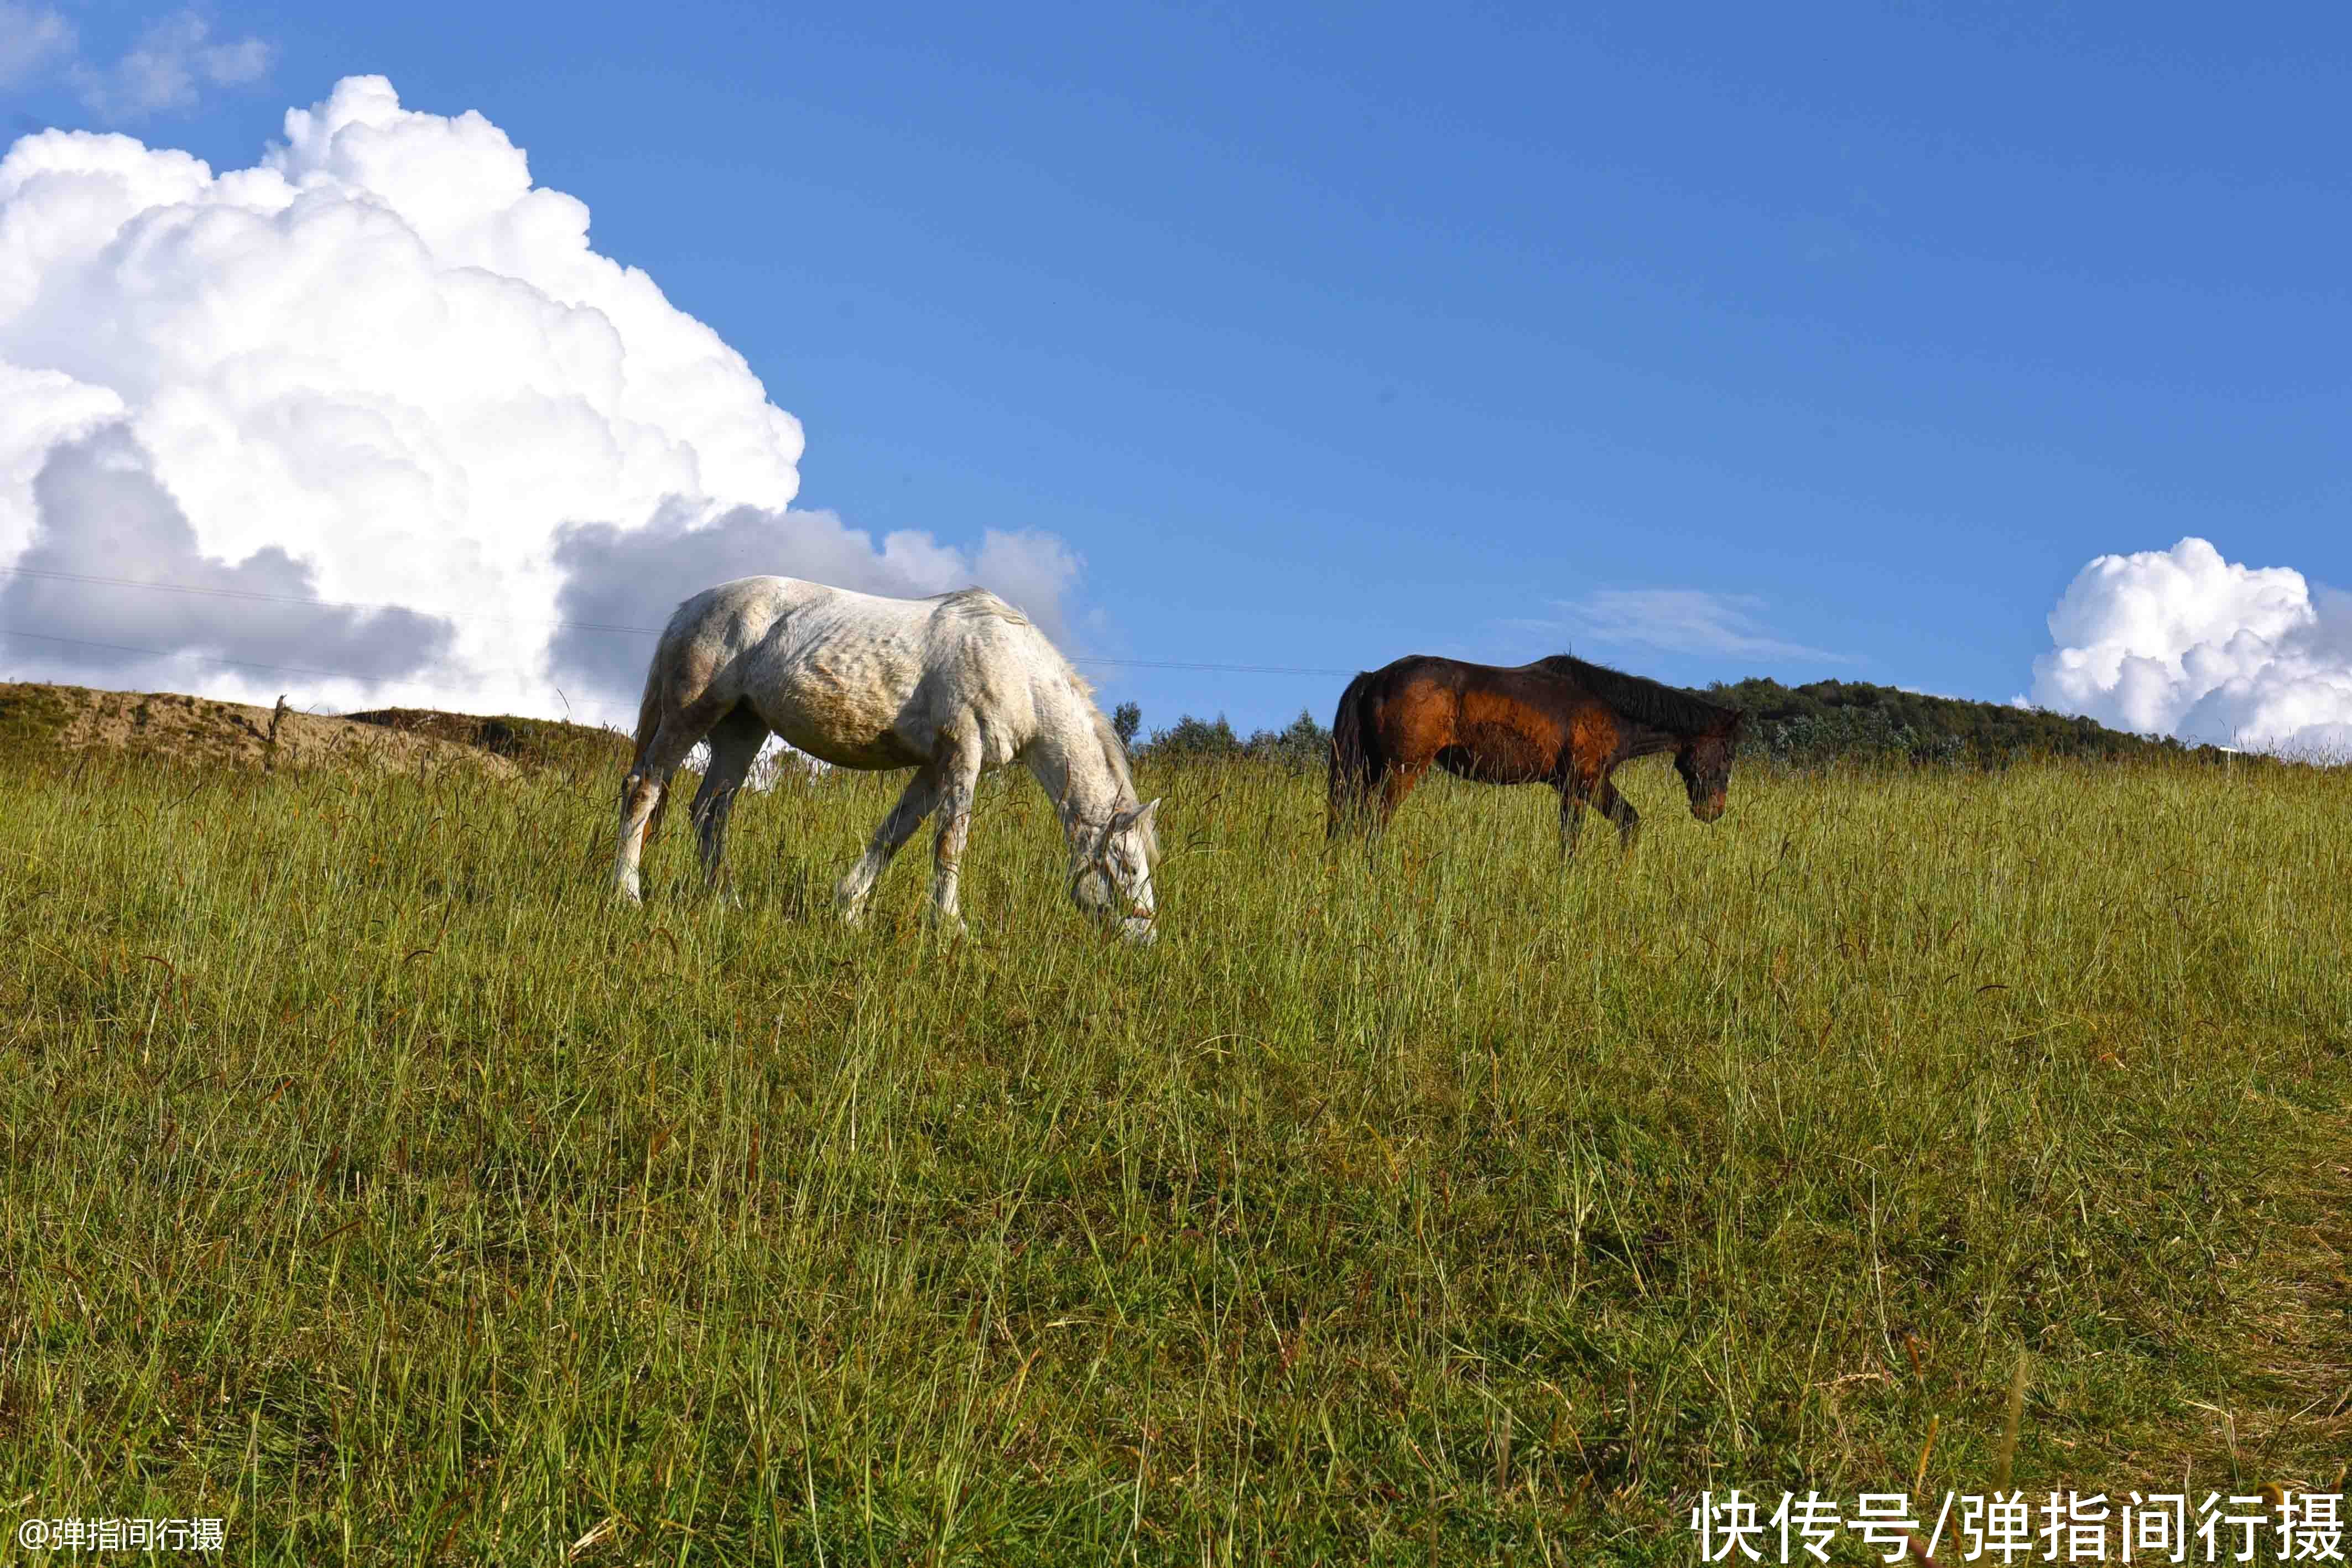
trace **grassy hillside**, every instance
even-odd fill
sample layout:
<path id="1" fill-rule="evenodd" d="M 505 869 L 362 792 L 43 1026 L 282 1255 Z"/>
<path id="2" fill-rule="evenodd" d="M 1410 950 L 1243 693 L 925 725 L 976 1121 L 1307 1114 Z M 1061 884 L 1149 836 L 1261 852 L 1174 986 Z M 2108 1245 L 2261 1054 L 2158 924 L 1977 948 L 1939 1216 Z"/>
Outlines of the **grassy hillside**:
<path id="1" fill-rule="evenodd" d="M 626 767 L 633 750 L 628 737 L 614 730 L 553 720 L 456 714 L 436 710 L 391 708 L 348 715 L 352 721 L 482 748 L 528 768 L 554 770 L 578 776 L 609 773 L 615 777 Z"/>
<path id="2" fill-rule="evenodd" d="M 1752 757 L 1786 766 L 1807 767 L 1850 758 L 2000 767 L 2023 758 L 2137 759 L 2187 757 L 2216 762 L 2224 755 L 2216 749 L 2113 730 L 2080 716 L 1931 695 L 1866 683 L 1822 681 L 1790 688 L 1768 679 L 1751 678 L 1736 683 L 1715 683 L 1698 695 L 1749 714 L 1743 750 Z"/>
<path id="3" fill-rule="evenodd" d="M 1986 1489 L 2014 1368 L 2030 1365 L 2013 1473 L 2026 1488 L 2241 1490 L 2333 1481 L 2347 1453 L 2346 1237 L 2352 775 L 2170 765 L 1736 777 L 1728 817 L 1700 828 L 1661 763 L 1624 778 L 1652 827 L 1637 858 L 1555 856 L 1548 795 L 1433 783 L 1409 803 L 1380 867 L 1323 856 L 1318 779 L 1249 765 L 1165 770 L 1164 941 L 1142 952 L 1087 940 L 1063 902 L 1051 812 L 1024 779 L 985 787 L 964 894 L 975 936 L 942 949 L 918 925 L 924 855 L 893 869 L 864 932 L 822 917 L 830 884 L 886 808 L 892 779 L 793 781 L 736 812 L 739 907 L 677 896 L 687 858 L 673 827 L 646 910 L 613 910 L 603 889 L 613 777 L 160 773 L 105 759 L 12 765 L 0 851 L 0 1488 L 44 1514 L 225 1516 L 232 1559 L 276 1563 L 991 1562 L 1689 1562 L 1684 1517 L 1696 1490 Z"/>

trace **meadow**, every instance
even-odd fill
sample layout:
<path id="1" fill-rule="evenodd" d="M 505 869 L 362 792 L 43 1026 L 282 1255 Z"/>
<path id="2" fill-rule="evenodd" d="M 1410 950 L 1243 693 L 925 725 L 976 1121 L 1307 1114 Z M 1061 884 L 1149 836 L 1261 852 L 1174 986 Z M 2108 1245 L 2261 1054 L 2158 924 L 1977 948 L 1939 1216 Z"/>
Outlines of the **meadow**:
<path id="1" fill-rule="evenodd" d="M 963 883 L 969 937 L 942 943 L 921 925 L 927 837 L 883 881 L 866 929 L 833 923 L 828 891 L 887 805 L 895 779 L 790 779 L 735 812 L 731 903 L 694 897 L 681 810 L 651 855 L 647 908 L 613 908 L 604 882 L 617 769 L 548 768 L 525 778 L 201 771 L 73 757 L 12 760 L 0 841 L 0 1490 L 26 1515 L 221 1517 L 229 1563 L 1689 1563 L 1696 1493 L 2029 1489 L 2339 1489 L 2352 1445 L 2352 1286 L 2345 1275 L 2352 1178 L 2352 771 L 2150 762 L 1736 776 L 1723 821 L 1695 824 L 1663 763 L 1622 776 L 1648 828 L 1630 862 L 1598 823 L 1563 863 L 1549 795 L 1432 782 L 1409 802 L 1378 864 L 1324 852 L 1320 779 L 1259 763 L 1144 768 L 1144 794 L 1163 794 L 1162 940 L 1144 950 L 1102 941 L 1062 901 L 1060 841 L 1025 777 L 985 782 Z"/>

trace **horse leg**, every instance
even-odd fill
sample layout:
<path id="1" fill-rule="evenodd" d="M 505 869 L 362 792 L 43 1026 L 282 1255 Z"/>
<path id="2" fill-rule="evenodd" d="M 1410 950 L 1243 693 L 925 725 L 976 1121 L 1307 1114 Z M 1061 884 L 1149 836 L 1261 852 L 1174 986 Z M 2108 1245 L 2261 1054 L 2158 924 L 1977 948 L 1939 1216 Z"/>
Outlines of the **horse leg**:
<path id="1" fill-rule="evenodd" d="M 706 888 L 718 889 L 727 827 L 733 802 L 770 730 L 747 706 L 738 706 L 709 732 L 710 764 L 691 806 L 691 818 L 696 826 Z"/>
<path id="2" fill-rule="evenodd" d="M 1577 850 L 1583 815 L 1587 804 L 1585 793 L 1573 782 L 1559 785 L 1559 839 L 1562 857 L 1572 857 Z"/>
<path id="3" fill-rule="evenodd" d="M 621 787 L 618 838 L 614 877 L 617 894 L 631 904 L 641 902 L 640 861 L 643 848 L 673 773 L 719 716 L 700 704 L 690 704 L 664 716 L 650 739 L 642 747 Z"/>
<path id="4" fill-rule="evenodd" d="M 633 905 L 643 901 L 639 866 L 646 825 L 664 785 L 634 768 L 621 786 L 618 838 L 614 867 L 614 884 L 617 896 Z"/>
<path id="5" fill-rule="evenodd" d="M 862 922 L 866 901 L 876 880 L 939 801 L 939 780 L 935 767 L 928 765 L 917 772 L 888 815 L 877 828 L 865 853 L 838 883 L 835 892 L 835 910 L 844 921 L 853 925 Z"/>
<path id="6" fill-rule="evenodd" d="M 959 744 L 943 737 L 943 753 L 938 763 L 941 772 L 941 801 L 936 839 L 932 911 L 935 923 L 950 931 L 961 933 L 964 924 L 959 913 L 958 889 L 961 860 L 969 838 L 970 820 L 982 758 L 975 745 Z"/>
<path id="7" fill-rule="evenodd" d="M 1640 832 L 1640 819 L 1633 805 L 1616 791 L 1612 784 L 1604 777 L 1593 793 L 1593 802 L 1605 818 L 1616 823 L 1620 833 L 1621 852 L 1630 854 L 1634 849 Z"/>
<path id="8" fill-rule="evenodd" d="M 1415 787 L 1427 769 L 1427 758 L 1415 763 L 1391 766 L 1382 776 L 1373 807 L 1373 815 L 1368 840 L 1368 856 L 1385 832 L 1397 809 Z"/>

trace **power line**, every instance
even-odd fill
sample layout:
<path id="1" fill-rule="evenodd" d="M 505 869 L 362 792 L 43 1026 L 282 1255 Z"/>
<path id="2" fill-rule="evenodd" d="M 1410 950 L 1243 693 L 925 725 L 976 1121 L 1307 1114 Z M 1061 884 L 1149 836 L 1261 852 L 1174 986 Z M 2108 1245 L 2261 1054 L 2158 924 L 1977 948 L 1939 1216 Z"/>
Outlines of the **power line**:
<path id="1" fill-rule="evenodd" d="M 69 572 L 44 569 L 0 568 L 0 574 L 95 585 L 143 589 L 247 601 L 276 602 L 311 608 L 375 613 L 403 610 L 422 615 L 409 607 L 379 602 L 330 601 L 260 591 Z M 538 618 L 522 618 L 475 613 L 462 618 L 470 621 L 658 636 L 661 629 L 646 628 Z"/>
<path id="2" fill-rule="evenodd" d="M 409 607 L 375 602 L 335 601 L 242 590 L 15 567 L 0 569 L 0 574 L 93 585 L 142 589 L 247 601 L 284 603 L 310 608 L 375 613 Z M 1358 671 L 1338 668 L 1083 656 L 1071 656 L 1070 663 L 1111 667 L 1231 674 L 1351 676 Z M 554 619 L 470 614 L 445 619 L 656 637 L 662 635 L 662 629 Z M 216 658 L 215 663 L 374 682 L 390 678 Z M 171 658 L 179 654 L 24 632 L 5 634 Z"/>
<path id="3" fill-rule="evenodd" d="M 16 631 L 0 627 L 0 636 L 33 640 L 75 647 L 116 652 L 165 659 L 191 656 L 230 666 L 328 678 L 354 680 L 371 684 L 402 685 L 458 696 L 470 695 L 457 689 L 396 677 L 304 666 L 293 666 L 226 658 L 185 650 L 163 650 Z"/>
<path id="4" fill-rule="evenodd" d="M 1124 667 L 1242 674 L 1353 676 L 1362 672 L 1338 668 L 1223 664 L 1198 662 L 1139 660 L 1088 656 L 1069 658 L 1072 663 Z"/>

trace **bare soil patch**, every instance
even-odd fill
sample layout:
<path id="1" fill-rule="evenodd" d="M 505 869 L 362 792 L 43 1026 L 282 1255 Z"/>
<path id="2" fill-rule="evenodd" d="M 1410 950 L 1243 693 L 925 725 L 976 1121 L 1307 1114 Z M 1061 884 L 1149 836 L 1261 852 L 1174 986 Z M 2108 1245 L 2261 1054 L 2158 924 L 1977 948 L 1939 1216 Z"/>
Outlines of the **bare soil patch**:
<path id="1" fill-rule="evenodd" d="M 560 771 L 617 772 L 626 767 L 634 751 L 631 740 L 617 731 L 566 722 L 509 716 L 483 716 L 427 709 L 389 708 L 346 715 L 350 720 L 435 739 L 477 747 L 533 770 L 553 768 Z"/>
<path id="2" fill-rule="evenodd" d="M 51 748 L 73 752 L 114 752 L 187 764 L 244 768 L 362 767 L 405 771 L 456 766 L 510 778 L 521 772 L 516 763 L 478 745 L 358 719 L 225 702 L 178 694 L 125 693 L 45 684 L 0 684 L 0 745 L 11 750 Z"/>

